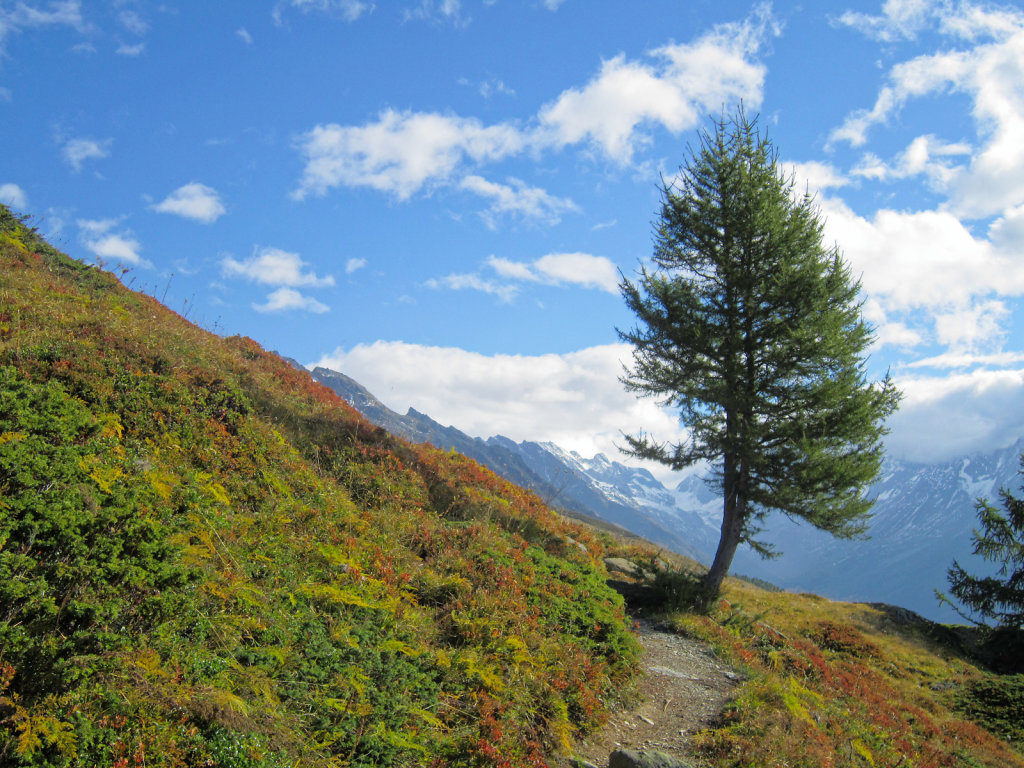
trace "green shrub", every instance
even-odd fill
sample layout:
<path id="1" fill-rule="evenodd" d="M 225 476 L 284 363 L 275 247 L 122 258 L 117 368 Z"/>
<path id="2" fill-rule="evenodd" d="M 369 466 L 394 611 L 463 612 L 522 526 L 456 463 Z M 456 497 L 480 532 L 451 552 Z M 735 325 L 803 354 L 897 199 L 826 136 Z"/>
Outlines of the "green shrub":
<path id="1" fill-rule="evenodd" d="M 987 676 L 968 683 L 955 695 L 955 708 L 971 720 L 998 736 L 1017 745 L 1024 743 L 1024 674 L 1003 676 Z"/>

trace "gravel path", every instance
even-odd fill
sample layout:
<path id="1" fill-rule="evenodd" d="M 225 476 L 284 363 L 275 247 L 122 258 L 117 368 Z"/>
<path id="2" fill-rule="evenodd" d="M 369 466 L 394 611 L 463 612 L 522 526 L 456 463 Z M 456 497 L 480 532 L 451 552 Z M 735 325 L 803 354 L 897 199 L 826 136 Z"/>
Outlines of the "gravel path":
<path id="1" fill-rule="evenodd" d="M 657 750 L 678 758 L 687 758 L 687 742 L 692 734 L 713 722 L 742 678 L 735 671 L 719 661 L 704 644 L 658 627 L 643 618 L 636 623 L 638 638 L 644 650 L 642 661 L 643 673 L 637 683 L 638 701 L 631 709 L 613 712 L 606 726 L 576 746 L 576 757 L 601 768 L 607 767 L 609 754 L 616 749 Z"/>

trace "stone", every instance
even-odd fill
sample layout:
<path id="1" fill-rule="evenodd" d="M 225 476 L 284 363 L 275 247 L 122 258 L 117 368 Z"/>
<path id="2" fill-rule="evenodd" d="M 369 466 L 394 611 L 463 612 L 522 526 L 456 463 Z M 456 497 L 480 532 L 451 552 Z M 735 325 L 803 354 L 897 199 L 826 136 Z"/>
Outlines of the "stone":
<path id="1" fill-rule="evenodd" d="M 690 764 L 672 756 L 659 751 L 638 751 L 626 749 L 613 751 L 609 758 L 608 768 L 693 768 Z"/>
<path id="2" fill-rule="evenodd" d="M 609 573 L 619 573 L 636 578 L 643 578 L 644 573 L 642 569 L 631 561 L 624 558 L 616 557 L 605 557 L 604 562 L 605 566 Z"/>

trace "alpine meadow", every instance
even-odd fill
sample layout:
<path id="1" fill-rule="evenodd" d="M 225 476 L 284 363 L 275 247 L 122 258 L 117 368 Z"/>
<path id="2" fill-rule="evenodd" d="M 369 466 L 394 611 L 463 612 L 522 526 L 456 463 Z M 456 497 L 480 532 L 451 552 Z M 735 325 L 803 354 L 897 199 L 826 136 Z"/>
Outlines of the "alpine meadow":
<path id="1" fill-rule="evenodd" d="M 0 212 L 0 765 L 22 768 L 288 768 L 332 766 L 548 768 L 588 765 L 574 756 L 589 738 L 636 746 L 609 757 L 645 765 L 843 767 L 968 766 L 1021 767 L 1022 675 L 999 667 L 983 632 L 939 626 L 892 606 L 837 603 L 726 577 L 719 597 L 693 612 L 673 597 L 700 566 L 592 519 L 576 522 L 456 452 L 406 442 L 374 426 L 304 371 L 242 336 L 223 338 L 199 328 L 147 295 L 128 290 L 115 275 L 66 257 L 6 208 Z M 633 621 L 606 570 L 625 561 L 632 574 L 617 590 L 640 595 L 658 634 L 684 636 L 731 669 L 729 699 L 722 714 L 701 724 L 671 756 L 654 744 L 633 744 L 632 714 L 644 682 L 664 672 L 645 667 Z M 665 720 L 692 706 L 687 699 L 664 699 L 644 718 Z"/>

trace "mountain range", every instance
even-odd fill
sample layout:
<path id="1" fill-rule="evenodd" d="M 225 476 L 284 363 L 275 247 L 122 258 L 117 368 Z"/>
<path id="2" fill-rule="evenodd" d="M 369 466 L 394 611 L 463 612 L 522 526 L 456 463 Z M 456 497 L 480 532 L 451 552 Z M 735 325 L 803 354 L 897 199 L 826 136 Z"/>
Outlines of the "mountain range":
<path id="1" fill-rule="evenodd" d="M 895 604 L 937 621 L 963 621 L 950 606 L 938 602 L 934 591 L 946 589 L 946 572 L 955 559 L 968 568 L 983 572 L 987 564 L 973 556 L 971 534 L 977 522 L 975 505 L 979 496 L 997 504 L 1000 488 L 1016 489 L 1024 438 L 1012 446 L 935 463 L 916 463 L 888 457 L 870 493 L 876 498 L 868 539 L 842 540 L 779 515 L 768 518 L 763 536 L 783 556 L 766 561 L 744 546 L 737 553 L 732 570 L 793 591 L 817 593 L 834 599 Z M 314 379 L 332 389 L 374 423 L 405 439 L 463 453 L 513 482 L 536 492 L 545 502 L 568 512 L 597 517 L 668 549 L 709 563 L 718 541 L 722 498 L 696 473 L 669 489 L 646 469 L 629 466 L 601 454 L 589 459 L 546 442 L 514 441 L 504 436 L 472 437 L 451 426 L 444 426 L 412 408 L 403 416 L 388 408 L 356 381 L 339 372 L 317 366 L 311 373 Z"/>

